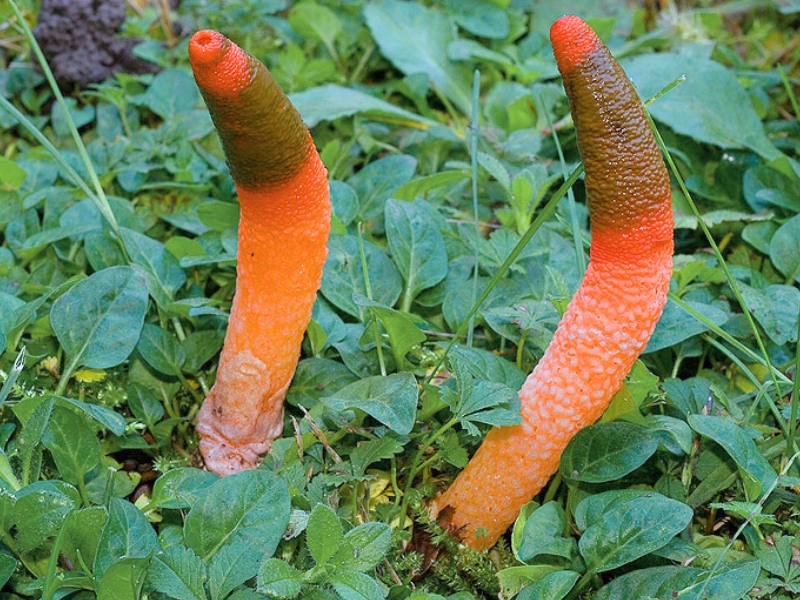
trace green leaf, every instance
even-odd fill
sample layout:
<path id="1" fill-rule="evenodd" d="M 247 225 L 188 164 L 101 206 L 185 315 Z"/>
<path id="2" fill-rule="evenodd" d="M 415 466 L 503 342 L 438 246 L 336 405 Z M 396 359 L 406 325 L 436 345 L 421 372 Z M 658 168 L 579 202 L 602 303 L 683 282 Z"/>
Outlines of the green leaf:
<path id="1" fill-rule="evenodd" d="M 341 523 L 333 510 L 324 504 L 318 504 L 314 508 L 309 517 L 306 529 L 306 537 L 308 549 L 317 565 L 325 564 L 336 552 L 342 539 L 343 531 Z"/>
<path id="2" fill-rule="evenodd" d="M 260 553 L 254 553 L 248 542 L 240 541 L 222 547 L 212 558 L 208 566 L 208 584 L 211 600 L 223 600 L 237 587 L 257 575 L 261 561 Z"/>
<path id="3" fill-rule="evenodd" d="M 352 465 L 354 477 L 359 477 L 363 476 L 367 468 L 372 464 L 378 461 L 391 458 L 403 452 L 404 446 L 393 434 L 388 434 L 380 438 L 366 441 L 360 444 L 351 452 L 349 457 Z"/>
<path id="4" fill-rule="evenodd" d="M 795 213 L 800 212 L 800 184 L 796 177 L 791 178 L 773 167 L 766 165 L 758 165 L 748 169 L 743 176 L 742 185 L 742 191 L 745 199 L 753 211 L 757 212 L 775 207 L 785 208 Z"/>
<path id="5" fill-rule="evenodd" d="M 103 506 L 92 506 L 74 511 L 66 522 L 67 530 L 65 534 L 61 552 L 74 564 L 79 564 L 80 559 L 88 564 L 93 564 L 103 527 L 108 517 L 107 509 Z"/>
<path id="6" fill-rule="evenodd" d="M 150 562 L 148 558 L 129 558 L 125 557 L 118 560 L 109 566 L 105 571 L 96 586 L 98 600 L 140 600 L 141 592 L 147 573 L 147 566 Z"/>
<path id="7" fill-rule="evenodd" d="M 186 281 L 186 276 L 178 261 L 166 248 L 163 243 L 150 237 L 123 227 L 121 231 L 124 244 L 130 256 L 132 265 L 146 280 L 149 293 L 161 308 L 165 308 L 174 300 L 175 294 Z"/>
<path id="8" fill-rule="evenodd" d="M 298 596 L 302 588 L 302 572 L 283 561 L 278 559 L 272 558 L 265 560 L 258 572 L 257 585 L 258 591 L 271 597 L 286 599 L 294 598 Z"/>
<path id="9" fill-rule="evenodd" d="M 362 410 L 400 435 L 405 435 L 411 432 L 414 425 L 419 390 L 414 376 L 409 373 L 398 373 L 385 376 L 375 376 L 362 379 L 350 384 L 333 395 L 323 398 L 322 401 L 326 406 L 339 411 L 351 408 Z"/>
<path id="10" fill-rule="evenodd" d="M 462 363 L 457 356 L 451 354 L 449 360 L 454 379 L 447 382 L 441 387 L 443 400 L 449 405 L 455 417 L 467 430 L 472 436 L 481 433 L 473 423 L 483 423 L 499 427 L 513 425 L 521 423 L 519 397 L 516 391 L 503 384 L 474 378 L 468 366 Z"/>
<path id="11" fill-rule="evenodd" d="M 95 433 L 87 424 L 85 420 L 70 410 L 56 406 L 53 410 L 46 429 L 42 437 L 42 442 L 52 455 L 62 479 L 75 485 L 83 484 L 85 475 L 92 470 L 99 464 L 101 457 L 101 450 L 100 443 Z"/>
<path id="12" fill-rule="evenodd" d="M 143 327 L 140 338 L 137 344 L 137 349 L 147 363 L 162 374 L 173 376 L 181 375 L 182 367 L 186 360 L 186 354 L 177 337 L 156 325 L 147 323 Z"/>
<path id="13" fill-rule="evenodd" d="M 677 345 L 681 342 L 707 331 L 709 327 L 685 311 L 672 301 L 668 299 L 663 313 L 643 353 L 650 353 Z M 686 304 L 715 324 L 720 326 L 727 322 L 729 315 L 717 307 L 698 302 L 686 301 Z"/>
<path id="14" fill-rule="evenodd" d="M 561 457 L 560 471 L 563 477 L 568 480 L 592 483 L 599 483 L 616 480 L 635 470 L 647 461 L 658 448 L 658 441 L 648 428 L 622 421 L 598 423 L 578 431 L 568 444 Z"/>
<path id="15" fill-rule="evenodd" d="M 527 519 L 525 523 L 517 552 L 519 560 L 523 562 L 530 562 L 539 555 L 550 555 L 571 559 L 575 546 L 574 540 L 563 537 L 565 517 L 564 509 L 554 502 L 548 502 L 533 512 Z"/>
<path id="16" fill-rule="evenodd" d="M 156 534 L 148 520 L 136 506 L 120 498 L 112 497 L 108 505 L 109 516 L 102 532 L 93 567 L 94 576 L 96 581 L 102 581 L 107 570 L 123 559 L 136 558 L 148 559 L 160 549 L 159 543 Z"/>
<path id="17" fill-rule="evenodd" d="M 497 383 L 501 383 L 518 392 L 528 375 L 511 362 L 492 352 L 478 348 L 473 348 L 456 343 L 450 350 L 450 359 L 456 361 L 475 378 L 488 380 Z"/>
<path id="18" fill-rule="evenodd" d="M 374 579 L 363 573 L 354 571 L 340 570 L 333 573 L 330 577 L 330 583 L 338 595 L 344 600 L 382 600 L 387 596 L 383 589 Z"/>
<path id="19" fill-rule="evenodd" d="M 332 84 L 327 84 L 288 95 L 290 100 L 300 113 L 306 125 L 311 128 L 323 121 L 331 121 L 344 117 L 360 114 L 377 119 L 414 125 L 429 127 L 437 123 L 361 91 Z"/>
<path id="20" fill-rule="evenodd" d="M 366 307 L 369 311 L 383 326 L 388 336 L 395 358 L 396 367 L 398 370 L 407 368 L 405 357 L 410 350 L 427 340 L 426 334 L 416 325 L 422 321 L 417 317 L 408 313 L 398 311 L 371 301 L 359 294 L 354 294 L 353 301 L 360 307 Z"/>
<path id="21" fill-rule="evenodd" d="M 695 140 L 728 149 L 745 148 L 755 151 L 768 160 L 781 155 L 766 136 L 760 119 L 754 109 L 749 96 L 733 71 L 718 63 L 698 55 L 666 53 L 644 54 L 621 61 L 623 68 L 636 85 L 641 96 L 646 99 L 656 94 L 668 84 L 685 75 L 685 81 L 650 105 L 649 110 L 655 119 L 666 124 L 678 133 L 688 136 Z"/>
<path id="22" fill-rule="evenodd" d="M 201 223 L 215 231 L 220 232 L 225 231 L 226 229 L 238 227 L 240 213 L 238 205 L 232 202 L 212 201 L 208 201 L 199 205 L 196 209 L 197 216 Z"/>
<path id="23" fill-rule="evenodd" d="M 156 590 L 175 600 L 207 600 L 204 588 L 204 582 L 206 578 L 206 567 L 202 560 L 188 548 L 177 544 L 168 547 L 154 556 L 148 571 L 148 583 Z"/>
<path id="24" fill-rule="evenodd" d="M 161 508 L 177 509 L 186 508 L 191 508 L 195 503 L 219 477 L 212 473 L 198 469 L 186 467 L 171 470 L 155 480 L 152 493 L 151 503 Z"/>
<path id="25" fill-rule="evenodd" d="M 754 500 L 763 495 L 776 479 L 777 474 L 769 463 L 759 451 L 754 441 L 739 426 L 725 418 L 709 415 L 690 415 L 687 422 L 695 431 L 719 444 L 727 452 L 737 465 L 744 478 L 745 490 L 749 500 Z"/>
<path id="26" fill-rule="evenodd" d="M 327 46 L 332 48 L 335 40 L 342 30 L 342 26 L 334 11 L 311 0 L 302 2 L 292 7 L 288 15 L 289 25 L 300 35 L 307 38 L 320 40 Z"/>
<path id="27" fill-rule="evenodd" d="M 3 588 L 13 574 L 18 564 L 16 559 L 11 555 L 4 553 L 0 553 L 0 588 Z M 2 164 L 0 164 L 0 169 L 2 169 Z"/>
<path id="28" fill-rule="evenodd" d="M 465 69 L 448 59 L 448 45 L 456 39 L 454 25 L 440 12 L 419 4 L 394 0 L 384 0 L 367 4 L 363 11 L 366 22 L 383 55 L 406 75 L 425 73 L 436 88 L 450 100 L 466 115 L 471 114 L 470 79 Z"/>
<path id="29" fill-rule="evenodd" d="M 0 183 L 8 186 L 14 189 L 19 189 L 27 177 L 27 171 L 16 163 L 16 162 L 4 156 L 0 156 Z"/>
<path id="30" fill-rule="evenodd" d="M 142 328 L 147 307 L 147 293 L 144 280 L 129 267 L 113 267 L 96 273 L 78 283 L 54 302 L 50 314 L 51 325 L 60 343 L 72 364 L 101 369 L 114 367 L 126 359 L 134 349 Z"/>
<path id="31" fill-rule="evenodd" d="M 788 285 L 774 284 L 758 290 L 742 284 L 738 284 L 746 305 L 768 336 L 778 347 L 790 342 L 797 341 L 798 319 L 798 313 L 800 309 L 800 290 Z"/>
<path id="32" fill-rule="evenodd" d="M 403 185 L 394 192 L 393 198 L 397 200 L 412 202 L 417 199 L 428 195 L 428 193 L 441 187 L 451 187 L 457 183 L 469 179 L 469 174 L 465 171 L 449 170 L 421 177 L 418 177 Z"/>
<path id="33" fill-rule="evenodd" d="M 322 294 L 334 305 L 353 317 L 361 318 L 361 313 L 353 298 L 353 294 L 357 293 L 366 296 L 366 291 L 361 258 L 357 237 L 348 235 L 344 236 L 334 235 L 329 240 L 329 252 L 324 268 L 321 289 Z M 373 301 L 386 306 L 393 306 L 399 297 L 402 289 L 401 277 L 394 264 L 379 248 L 364 240 L 364 251 L 370 282 Z"/>
<path id="34" fill-rule="evenodd" d="M 310 358 L 300 361 L 287 394 L 287 402 L 293 405 L 302 405 L 308 409 L 318 402 L 320 398 L 337 392 L 351 383 L 357 381 L 357 377 L 342 363 L 328 358 Z"/>
<path id="35" fill-rule="evenodd" d="M 250 545 L 254 553 L 265 559 L 273 554 L 288 525 L 290 510 L 290 501 L 286 483 L 271 472 L 264 470 L 249 470 L 219 479 L 210 485 L 195 503 L 187 515 L 184 525 L 184 534 L 187 545 L 207 561 L 226 544 L 244 542 Z"/>
<path id="36" fill-rule="evenodd" d="M 800 215 L 796 215 L 781 225 L 771 239 L 769 249 L 770 259 L 777 269 L 787 277 L 788 281 L 800 282 Z"/>
<path id="37" fill-rule="evenodd" d="M 561 600 L 568 594 L 575 584 L 580 576 L 579 573 L 569 570 L 563 570 L 554 572 L 531 584 L 525 587 L 517 597 L 517 600 Z"/>
<path id="38" fill-rule="evenodd" d="M 64 407 L 74 411 L 76 409 L 115 435 L 120 436 L 124 434 L 126 423 L 125 418 L 117 412 L 103 406 L 92 404 L 75 399 L 63 396 L 53 396 L 56 405 Z"/>
<path id="39" fill-rule="evenodd" d="M 369 220 L 383 215 L 386 201 L 391 197 L 394 191 L 411 180 L 416 169 L 417 160 L 411 156 L 403 154 L 387 156 L 372 162 L 346 181 L 357 194 L 359 206 L 359 215 L 362 220 Z"/>
<path id="40" fill-rule="evenodd" d="M 385 224 L 388 243 L 396 265 L 405 282 L 405 290 L 404 306 L 407 310 L 418 293 L 435 285 L 444 279 L 448 271 L 447 253 L 441 233 L 435 223 L 430 220 L 428 213 L 417 204 L 389 199 L 385 206 Z"/>
<path id="41" fill-rule="evenodd" d="M 392 538 L 391 529 L 387 524 L 378 522 L 368 522 L 357 526 L 346 533 L 337 551 L 330 562 L 340 569 L 364 572 L 375 567 L 386 555 L 391 545 Z"/>
<path id="42" fill-rule="evenodd" d="M 800 548 L 798 544 L 800 540 L 784 535 L 777 535 L 768 540 L 760 540 L 756 555 L 759 559 L 763 569 L 787 583 L 791 582 L 800 583 L 800 561 L 796 560 L 797 553 Z"/>
<path id="43" fill-rule="evenodd" d="M 589 571 L 596 573 L 608 571 L 631 562 L 664 546 L 691 522 L 694 513 L 689 506 L 655 493 L 615 503 L 610 509 L 603 513 L 601 519 L 587 528 L 579 540 L 579 547 Z"/>
<path id="44" fill-rule="evenodd" d="M 79 505 L 80 501 L 77 490 L 68 484 L 58 481 L 37 481 L 23 488 L 17 494 L 17 499 L 13 507 L 14 521 L 17 530 L 16 537 L 17 548 L 20 553 L 27 553 L 42 546 L 46 540 L 56 535 L 63 525 L 67 515 Z"/>
<path id="45" fill-rule="evenodd" d="M 646 416 L 645 421 L 648 427 L 653 433 L 660 444 L 675 455 L 689 454 L 692 448 L 693 438 L 690 427 L 683 421 L 674 417 L 656 414 Z"/>
<path id="46" fill-rule="evenodd" d="M 741 600 L 755 585 L 760 569 L 759 560 L 749 560 L 744 562 L 722 563 L 713 573 L 703 569 L 685 566 L 662 566 L 636 570 L 618 577 L 598 591 L 594 600 L 616 600 L 622 598 L 656 598 L 660 600 L 694 600 L 698 598 L 704 598 L 716 600 Z"/>
<path id="47" fill-rule="evenodd" d="M 138 100 L 154 113 L 166 121 L 174 120 L 183 113 L 190 112 L 194 109 L 198 98 L 197 87 L 192 77 L 183 69 L 165 69 L 156 75 L 148 89 Z"/>

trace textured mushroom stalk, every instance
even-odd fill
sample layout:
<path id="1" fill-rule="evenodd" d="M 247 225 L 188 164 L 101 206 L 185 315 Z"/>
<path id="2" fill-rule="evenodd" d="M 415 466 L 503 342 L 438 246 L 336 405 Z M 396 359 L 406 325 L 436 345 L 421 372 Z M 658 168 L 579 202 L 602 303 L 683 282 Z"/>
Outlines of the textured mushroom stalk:
<path id="1" fill-rule="evenodd" d="M 330 206 L 327 174 L 302 119 L 264 65 L 216 31 L 197 31 L 189 43 L 189 58 L 197 82 L 220 137 L 239 198 L 240 212 L 236 290 L 215 384 L 205 400 L 198 417 L 199 446 L 207 467 L 221 476 L 257 466 L 283 428 L 283 401 L 298 361 L 302 340 L 321 280 L 330 225 Z"/>
<path id="2" fill-rule="evenodd" d="M 520 390 L 522 425 L 493 429 L 451 487 L 435 501 L 432 513 L 467 545 L 477 548 L 490 548 L 515 520 L 523 505 L 539 492 L 558 468 L 562 451 L 577 431 L 599 419 L 652 334 L 665 305 L 672 268 L 673 230 L 669 177 L 640 100 L 620 66 L 591 29 L 580 18 L 567 16 L 558 20 L 551 28 L 551 41 L 569 100 L 584 165 L 592 232 L 590 263 L 581 285 L 569 305 L 547 351 Z"/>

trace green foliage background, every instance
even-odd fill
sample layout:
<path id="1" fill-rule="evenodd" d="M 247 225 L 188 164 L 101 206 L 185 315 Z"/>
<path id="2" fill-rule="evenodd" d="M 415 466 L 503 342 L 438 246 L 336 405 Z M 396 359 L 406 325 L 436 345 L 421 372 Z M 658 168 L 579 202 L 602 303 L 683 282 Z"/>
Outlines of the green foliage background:
<path id="1" fill-rule="evenodd" d="M 792 598 L 800 594 L 796 372 L 800 305 L 800 130 L 798 123 L 797 2 L 668 3 L 659 11 L 595 2 L 349 0 L 183 0 L 178 11 L 164 12 L 160 2 L 132 2 L 124 33 L 143 38 L 136 52 L 162 68 L 156 75 L 120 75 L 86 90 L 57 90 L 41 70 L 31 34 L 39 2 L 0 4 L 0 140 L 0 550 L 2 598 L 247 600 L 261 598 L 376 600 L 624 598 Z M 426 503 L 461 470 L 489 427 L 519 422 L 518 388 L 545 348 L 587 264 L 589 233 L 574 132 L 547 35 L 551 23 L 564 12 L 580 15 L 596 28 L 649 104 L 673 172 L 677 254 L 669 302 L 654 336 L 601 422 L 583 430 L 572 441 L 550 486 L 524 509 L 510 535 L 487 554 L 460 548 L 427 517 Z M 267 64 L 311 129 L 330 176 L 334 218 L 323 282 L 289 395 L 285 431 L 259 469 L 221 479 L 200 469 L 192 421 L 213 379 L 235 283 L 237 204 L 221 149 L 188 68 L 185 35 L 199 28 L 216 28 Z"/>

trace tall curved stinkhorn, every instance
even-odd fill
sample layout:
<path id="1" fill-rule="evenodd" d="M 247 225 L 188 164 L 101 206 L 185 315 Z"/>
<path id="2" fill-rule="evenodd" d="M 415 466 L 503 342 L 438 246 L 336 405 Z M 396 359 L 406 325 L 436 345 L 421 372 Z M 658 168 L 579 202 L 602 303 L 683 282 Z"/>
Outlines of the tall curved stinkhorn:
<path id="1" fill-rule="evenodd" d="M 591 28 L 578 17 L 564 16 L 554 23 L 549 34 L 569 100 L 584 164 L 592 233 L 590 262 L 581 285 L 567 309 L 546 352 L 520 391 L 522 425 L 493 429 L 453 485 L 434 502 L 433 513 L 467 545 L 477 548 L 490 548 L 514 521 L 523 505 L 539 492 L 558 468 L 561 453 L 575 432 L 599 419 L 649 339 L 664 308 L 672 269 L 673 231 L 669 177 L 640 100 L 624 72 Z"/>
<path id="2" fill-rule="evenodd" d="M 327 174 L 303 120 L 263 64 L 216 31 L 198 31 L 189 42 L 189 56 L 194 75 L 219 134 L 239 198 L 240 212 L 236 290 L 215 384 L 205 400 L 198 417 L 199 446 L 207 467 L 221 476 L 257 466 L 283 428 L 283 401 L 298 361 L 301 343 L 321 280 L 330 226 L 330 204 Z"/>

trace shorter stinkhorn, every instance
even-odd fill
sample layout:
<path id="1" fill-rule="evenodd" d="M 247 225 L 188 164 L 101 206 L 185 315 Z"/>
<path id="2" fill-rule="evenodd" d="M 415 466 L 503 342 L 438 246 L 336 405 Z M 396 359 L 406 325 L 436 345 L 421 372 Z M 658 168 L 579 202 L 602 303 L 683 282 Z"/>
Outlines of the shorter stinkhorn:
<path id="1" fill-rule="evenodd" d="M 554 52 L 570 104 L 584 166 L 592 235 L 589 267 L 546 352 L 519 392 L 523 424 L 491 430 L 473 458 L 452 484 L 434 503 L 433 514 L 466 544 L 476 548 L 490 548 L 514 521 L 523 505 L 539 492 L 557 469 L 562 452 L 575 433 L 600 417 L 649 339 L 664 308 L 672 269 L 673 225 L 669 176 L 639 97 L 623 71 L 591 28 L 578 17 L 564 16 L 555 22 L 550 33 Z"/>
<path id="2" fill-rule="evenodd" d="M 308 131 L 299 114 L 263 64 L 216 31 L 198 31 L 189 42 L 189 56 L 194 75 L 220 137 L 231 174 L 236 185 L 240 207 L 236 288 L 215 383 L 200 410 L 197 426 L 200 450 L 208 469 L 222 476 L 257 466 L 283 428 L 283 401 L 298 361 L 302 340 L 321 280 L 330 226 L 330 204 L 327 174 Z"/>

